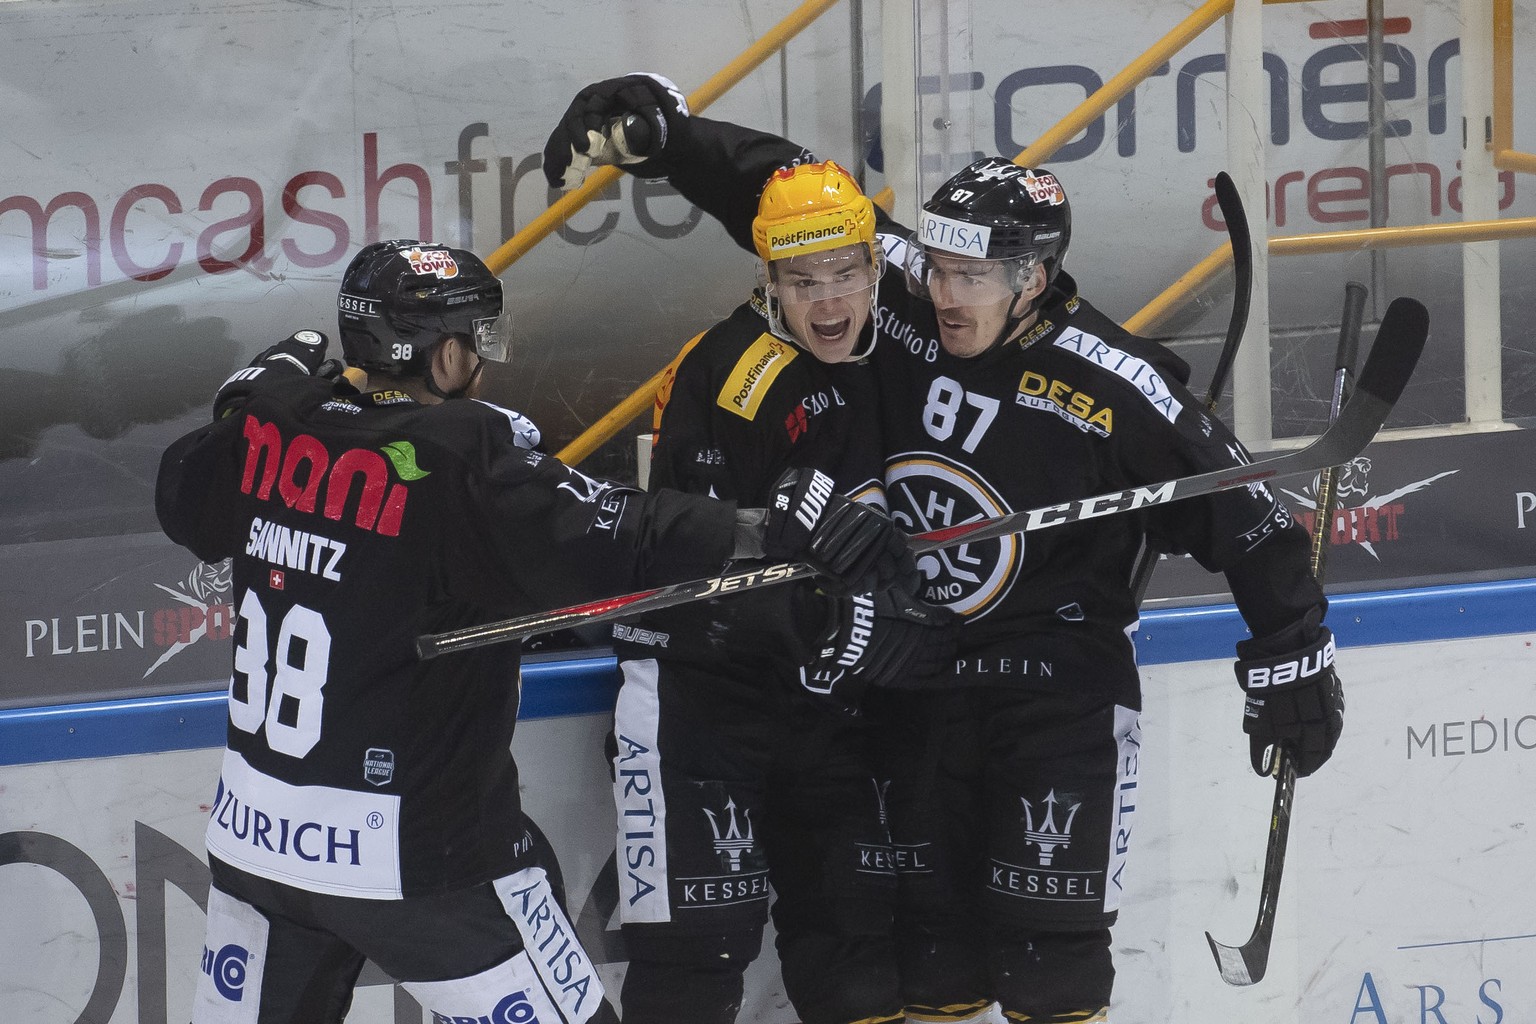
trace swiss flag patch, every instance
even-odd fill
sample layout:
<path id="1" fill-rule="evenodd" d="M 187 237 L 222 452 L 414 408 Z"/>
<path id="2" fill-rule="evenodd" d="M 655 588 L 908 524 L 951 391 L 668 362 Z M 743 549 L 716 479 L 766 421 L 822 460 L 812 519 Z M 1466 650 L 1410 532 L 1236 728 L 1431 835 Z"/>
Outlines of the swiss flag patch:
<path id="1" fill-rule="evenodd" d="M 285 574 L 282 570 L 272 569 L 269 574 L 269 588 L 276 590 L 283 590 L 285 582 Z"/>

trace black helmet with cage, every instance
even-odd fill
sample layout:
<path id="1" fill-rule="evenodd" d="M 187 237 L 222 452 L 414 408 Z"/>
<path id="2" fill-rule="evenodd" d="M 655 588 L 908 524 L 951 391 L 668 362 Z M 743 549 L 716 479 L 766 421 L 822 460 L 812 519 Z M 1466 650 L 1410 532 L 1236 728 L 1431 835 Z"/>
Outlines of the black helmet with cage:
<path id="1" fill-rule="evenodd" d="M 358 252 L 344 273 L 338 300 L 338 318 L 343 351 L 348 364 L 397 377 L 427 377 L 432 347 L 447 337 L 456 336 L 472 344 L 482 359 L 503 362 L 510 356 L 509 318 L 502 311 L 502 283 L 478 257 L 466 250 L 406 239 L 373 242 Z"/>

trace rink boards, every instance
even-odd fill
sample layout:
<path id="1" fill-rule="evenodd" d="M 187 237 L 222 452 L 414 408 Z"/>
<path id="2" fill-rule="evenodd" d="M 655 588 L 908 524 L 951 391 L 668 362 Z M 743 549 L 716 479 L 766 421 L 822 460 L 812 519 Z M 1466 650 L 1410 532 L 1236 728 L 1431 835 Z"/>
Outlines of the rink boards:
<path id="1" fill-rule="evenodd" d="M 1273 786 L 1250 773 L 1229 651 L 1243 629 L 1230 606 L 1150 612 L 1138 637 L 1146 697 L 1127 902 L 1118 928 L 1116 1024 L 1191 1021 L 1483 1024 L 1536 1020 L 1536 980 L 1518 967 L 1536 954 L 1536 898 L 1529 892 L 1531 787 L 1536 779 L 1536 580 L 1339 596 L 1330 610 L 1348 702 L 1345 740 L 1319 777 L 1300 781 L 1269 975 L 1253 988 L 1229 988 L 1219 980 L 1202 932 L 1240 944 L 1253 926 Z M 1 1021 L 158 1024 L 185 1019 L 200 959 L 207 876 L 201 845 L 223 726 L 222 694 L 0 712 L 0 901 L 7 925 L 0 934 Z M 610 983 L 622 976 L 622 952 L 606 925 L 604 868 L 611 851 L 611 801 L 601 747 L 614 685 L 611 658 L 543 662 L 527 668 L 518 748 L 527 804 L 561 853 L 573 916 Z M 781 1024 L 794 1020 L 778 986 L 770 943 L 752 972 L 742 1020 Z M 419 1010 L 369 969 L 349 1022 L 420 1021 Z"/>

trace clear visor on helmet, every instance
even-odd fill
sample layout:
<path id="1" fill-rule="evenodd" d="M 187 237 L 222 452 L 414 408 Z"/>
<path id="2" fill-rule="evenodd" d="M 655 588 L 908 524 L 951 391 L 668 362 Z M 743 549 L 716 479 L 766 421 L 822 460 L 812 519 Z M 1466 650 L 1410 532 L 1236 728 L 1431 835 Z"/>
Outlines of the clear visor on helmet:
<path id="1" fill-rule="evenodd" d="M 512 342 L 511 321 L 510 314 L 504 313 L 498 316 L 475 319 L 472 323 L 473 331 L 473 339 L 476 351 L 483 359 L 495 362 L 506 362 L 510 357 Z"/>
<path id="2" fill-rule="evenodd" d="M 777 259 L 766 264 L 763 282 L 768 293 L 782 303 L 809 303 L 841 297 L 868 290 L 875 286 L 883 269 L 883 253 L 873 256 L 869 247 L 860 242 L 827 250 Z"/>
<path id="3" fill-rule="evenodd" d="M 925 248 L 914 234 L 907 247 L 906 277 L 909 291 L 942 307 L 983 306 L 1011 300 L 1025 289 L 1038 262 L 1038 254 L 1033 252 L 1002 259 L 985 259 L 941 253 Z"/>

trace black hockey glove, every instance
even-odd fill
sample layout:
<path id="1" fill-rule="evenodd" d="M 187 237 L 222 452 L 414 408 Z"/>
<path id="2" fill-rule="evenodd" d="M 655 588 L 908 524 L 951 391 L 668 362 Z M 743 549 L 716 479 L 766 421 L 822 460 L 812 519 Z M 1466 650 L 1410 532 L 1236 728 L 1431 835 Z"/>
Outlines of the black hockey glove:
<path id="1" fill-rule="evenodd" d="M 943 606 L 930 605 L 897 589 L 835 599 L 833 627 L 823 642 L 819 657 L 800 669 L 801 684 L 814 693 L 832 697 L 846 707 L 855 709 L 869 687 L 925 688 L 921 682 L 950 668 L 959 637 L 961 618 Z"/>
<path id="2" fill-rule="evenodd" d="M 1299 777 L 1309 776 L 1329 759 L 1342 731 L 1344 707 L 1343 691 L 1334 668 L 1335 643 L 1329 629 L 1318 626 L 1320 633 L 1311 645 L 1276 655 L 1271 653 L 1276 645 L 1254 639 L 1238 643 L 1237 679 L 1246 696 L 1243 727 L 1250 738 L 1250 757 L 1253 770 L 1261 776 L 1269 774 L 1274 761 L 1265 753 L 1271 745 L 1289 748 Z"/>
<path id="3" fill-rule="evenodd" d="M 822 587 L 830 593 L 845 594 L 896 587 L 909 592 L 916 590 L 920 578 L 904 532 L 883 512 L 837 493 L 830 477 L 813 469 L 789 469 L 777 481 L 763 527 L 763 555 L 777 561 L 807 560 L 826 580 Z"/>
<path id="4" fill-rule="evenodd" d="M 214 418 L 218 419 L 227 414 L 236 402 L 247 397 L 252 392 L 252 384 L 261 374 L 270 373 L 288 374 L 293 373 L 335 379 L 343 370 L 345 365 L 341 361 L 324 357 L 329 340 L 323 333 L 308 329 L 299 331 L 262 351 L 244 368 L 231 375 L 217 391 L 214 403 Z"/>
<path id="5" fill-rule="evenodd" d="M 591 164 L 638 164 L 661 153 L 690 116 L 685 96 L 674 83 L 662 76 L 649 73 L 635 73 L 589 85 L 578 92 L 545 145 L 543 160 L 544 175 L 553 189 L 571 189 L 580 184 Z"/>

